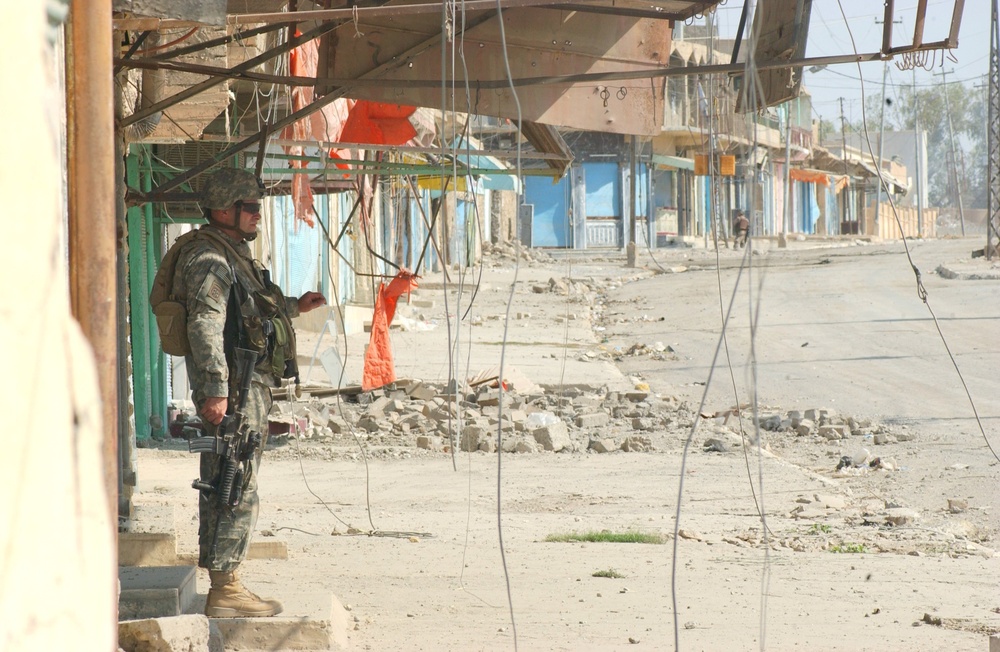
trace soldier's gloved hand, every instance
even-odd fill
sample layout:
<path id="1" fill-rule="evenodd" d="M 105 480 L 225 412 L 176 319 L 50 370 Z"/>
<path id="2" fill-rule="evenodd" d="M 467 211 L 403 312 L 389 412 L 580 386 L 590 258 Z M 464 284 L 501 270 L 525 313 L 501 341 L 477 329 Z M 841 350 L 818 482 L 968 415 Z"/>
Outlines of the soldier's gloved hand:
<path id="1" fill-rule="evenodd" d="M 299 313 L 305 313 L 314 309 L 327 303 L 326 299 L 321 293 L 309 291 L 302 295 L 298 300 Z"/>
<path id="2" fill-rule="evenodd" d="M 205 399 L 199 413 L 206 421 L 214 425 L 218 425 L 222 420 L 226 413 L 228 406 L 228 399 L 225 397 L 210 397 Z"/>

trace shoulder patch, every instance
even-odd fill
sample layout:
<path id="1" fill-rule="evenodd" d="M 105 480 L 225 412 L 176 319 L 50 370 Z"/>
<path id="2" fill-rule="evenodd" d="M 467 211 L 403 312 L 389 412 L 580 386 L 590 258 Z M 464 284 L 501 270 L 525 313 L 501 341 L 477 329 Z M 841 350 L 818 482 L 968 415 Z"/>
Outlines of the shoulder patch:
<path id="1" fill-rule="evenodd" d="M 231 283 L 230 281 L 221 279 L 211 271 L 207 273 L 204 281 L 196 296 L 196 300 L 200 301 L 211 308 L 221 312 L 225 310 L 227 303 L 229 290 Z"/>

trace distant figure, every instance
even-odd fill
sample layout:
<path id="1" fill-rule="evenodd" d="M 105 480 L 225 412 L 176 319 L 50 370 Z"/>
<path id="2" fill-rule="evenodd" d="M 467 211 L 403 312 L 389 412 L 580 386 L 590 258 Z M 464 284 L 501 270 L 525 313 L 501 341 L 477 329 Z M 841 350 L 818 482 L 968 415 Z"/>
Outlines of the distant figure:
<path id="1" fill-rule="evenodd" d="M 742 209 L 737 209 L 733 222 L 734 244 L 734 248 L 742 248 L 747 242 L 749 226 L 749 221 Z"/>

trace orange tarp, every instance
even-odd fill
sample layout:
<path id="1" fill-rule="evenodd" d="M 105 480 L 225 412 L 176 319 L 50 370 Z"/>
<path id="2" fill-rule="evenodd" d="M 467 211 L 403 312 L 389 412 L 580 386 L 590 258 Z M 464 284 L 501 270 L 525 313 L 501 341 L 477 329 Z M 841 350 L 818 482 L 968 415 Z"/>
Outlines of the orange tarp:
<path id="1" fill-rule="evenodd" d="M 829 186 L 829 174 L 818 170 L 809 170 L 797 168 L 790 168 L 789 175 L 792 180 L 803 182 L 818 183 L 825 186 Z"/>
<path id="2" fill-rule="evenodd" d="M 418 288 L 415 275 L 406 270 L 401 270 L 388 285 L 384 283 L 380 284 L 372 321 L 370 340 L 365 356 L 362 383 L 363 392 L 384 386 L 396 380 L 389 332 L 398 299 L 403 294 Z"/>
<path id="3" fill-rule="evenodd" d="M 307 117 L 297 121 L 283 130 L 280 137 L 291 140 L 403 145 L 415 138 L 418 132 L 412 121 L 417 108 L 411 106 L 338 98 Z M 291 192 L 296 217 L 313 226 L 316 217 L 308 173 L 293 174 Z M 319 58 L 319 41 L 313 40 L 293 49 L 290 54 L 290 75 L 316 78 Z M 315 99 L 314 86 L 294 86 L 291 91 L 293 112 L 310 105 Z M 327 153 L 331 159 L 352 158 L 350 150 L 332 149 Z M 289 145 L 283 147 L 286 154 L 301 156 L 305 153 L 302 145 Z M 299 160 L 289 162 L 290 168 L 308 168 L 308 162 Z M 345 163 L 337 167 L 348 167 Z"/>

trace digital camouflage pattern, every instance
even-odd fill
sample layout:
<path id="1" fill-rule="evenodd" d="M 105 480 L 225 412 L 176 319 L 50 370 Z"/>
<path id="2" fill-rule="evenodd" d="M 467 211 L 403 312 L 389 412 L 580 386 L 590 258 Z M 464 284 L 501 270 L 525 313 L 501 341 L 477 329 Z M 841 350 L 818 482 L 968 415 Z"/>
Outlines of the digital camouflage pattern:
<path id="1" fill-rule="evenodd" d="M 200 408 L 207 397 L 230 397 L 230 381 L 225 349 L 224 333 L 229 295 L 234 276 L 247 273 L 230 265 L 220 246 L 206 236 L 189 240 L 178 257 L 173 290 L 176 296 L 186 297 L 187 323 L 191 352 L 185 359 L 194 402 Z M 210 570 L 231 571 L 244 559 L 255 524 L 258 506 L 256 490 L 256 472 L 260 462 L 260 450 L 251 464 L 252 471 L 244 480 L 244 492 L 241 504 L 232 510 L 219 506 L 216 496 L 202 494 L 199 501 L 200 526 L 199 531 L 200 552 L 199 565 Z M 267 418 L 272 403 L 270 389 L 278 380 L 259 366 L 254 373 L 246 408 L 247 423 L 251 430 L 261 432 L 266 442 Z M 219 472 L 219 456 L 204 452 L 201 456 L 201 479 L 214 483 Z M 211 225 L 201 227 L 227 239 L 239 255 L 253 265 L 252 255 L 247 243 L 233 239 Z M 284 307 L 290 318 L 298 315 L 297 298 L 285 297 Z M 214 558 L 212 552 L 216 523 L 219 529 Z M 209 436 L 217 434 L 217 428 L 206 423 Z M 244 287 L 253 287 L 251 279 L 239 278 Z"/>
<path id="2" fill-rule="evenodd" d="M 260 199 L 265 193 L 263 185 L 254 174 L 245 170 L 233 168 L 224 168 L 209 177 L 202 188 L 200 202 L 203 208 L 223 210 L 227 209 L 239 200 L 248 200 Z"/>
<path id="3" fill-rule="evenodd" d="M 236 569 L 246 556 L 258 514 L 257 475 L 267 437 L 267 417 L 272 404 L 271 389 L 259 381 L 255 372 L 246 406 L 246 418 L 249 429 L 262 433 L 262 443 L 249 465 L 250 472 L 244 476 L 242 499 L 236 507 L 230 509 L 220 505 L 216 494 L 199 493 L 199 566 L 208 570 L 230 572 Z M 221 471 L 220 456 L 213 453 L 202 453 L 200 461 L 200 478 L 217 487 Z M 208 424 L 207 434 L 213 436 L 218 435 L 218 427 Z"/>

